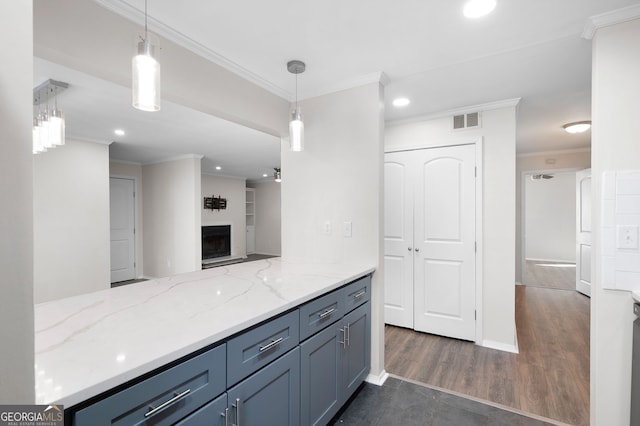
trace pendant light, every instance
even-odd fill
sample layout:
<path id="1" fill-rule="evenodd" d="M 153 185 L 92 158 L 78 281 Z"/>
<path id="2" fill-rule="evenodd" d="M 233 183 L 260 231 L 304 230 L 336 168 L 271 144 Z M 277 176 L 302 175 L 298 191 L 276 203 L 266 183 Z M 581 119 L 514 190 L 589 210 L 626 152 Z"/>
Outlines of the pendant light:
<path id="1" fill-rule="evenodd" d="M 295 109 L 292 113 L 292 116 L 289 125 L 290 146 L 292 151 L 304 151 L 304 124 L 302 120 L 300 108 L 298 104 L 298 75 L 304 72 L 306 68 L 305 63 L 299 60 L 292 60 L 287 63 L 287 68 L 289 72 L 296 75 L 296 87 L 295 98 L 296 102 Z"/>
<path id="2" fill-rule="evenodd" d="M 34 105 L 33 136 L 33 154 L 45 152 L 49 149 L 65 144 L 65 122 L 63 113 L 58 109 L 57 102 L 57 94 L 68 88 L 68 84 L 60 81 L 49 79 L 34 89 Z M 53 97 L 53 108 L 49 108 L 50 95 Z"/>
<path id="3" fill-rule="evenodd" d="M 148 37 L 147 16 L 147 0 L 145 0 L 145 29 L 144 38 L 137 44 L 137 53 L 132 60 L 132 105 L 137 109 L 145 111 L 160 111 L 160 63 L 154 58 L 155 48 L 151 43 Z"/>

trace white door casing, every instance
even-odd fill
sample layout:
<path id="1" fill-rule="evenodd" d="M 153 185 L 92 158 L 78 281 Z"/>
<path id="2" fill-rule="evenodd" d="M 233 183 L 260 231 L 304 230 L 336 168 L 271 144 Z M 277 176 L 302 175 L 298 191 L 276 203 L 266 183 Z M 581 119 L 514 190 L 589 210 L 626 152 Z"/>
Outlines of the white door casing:
<path id="1" fill-rule="evenodd" d="M 413 328 L 413 290 L 414 286 L 413 273 L 413 198 L 412 179 L 409 164 L 415 153 L 409 152 L 399 152 L 385 154 L 384 175 L 384 289 L 384 307 L 385 323 L 408 328 Z"/>
<path id="2" fill-rule="evenodd" d="M 476 266 L 475 240 L 476 220 L 476 184 L 475 177 L 476 147 L 474 144 L 385 153 L 384 223 L 385 323 L 451 337 L 474 341 L 476 337 Z"/>
<path id="3" fill-rule="evenodd" d="M 118 178 L 111 177 L 110 182 L 110 235 L 111 283 L 128 280 L 136 278 L 135 259 L 135 183 L 134 179 Z"/>
<path id="4" fill-rule="evenodd" d="M 414 328 L 419 331 L 475 341 L 475 243 L 475 145 L 462 145 L 451 147 L 425 150 L 418 163 L 415 195 L 414 246 L 414 283 L 422 283 L 415 286 L 414 313 Z"/>
<path id="5" fill-rule="evenodd" d="M 591 169 L 576 172 L 576 290 L 590 297 L 591 289 L 591 189 Z"/>

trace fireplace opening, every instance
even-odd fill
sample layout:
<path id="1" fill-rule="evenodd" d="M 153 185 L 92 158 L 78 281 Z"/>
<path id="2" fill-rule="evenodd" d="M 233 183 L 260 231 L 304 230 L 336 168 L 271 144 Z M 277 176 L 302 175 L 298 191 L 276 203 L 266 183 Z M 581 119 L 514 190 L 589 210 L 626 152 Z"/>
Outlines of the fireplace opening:
<path id="1" fill-rule="evenodd" d="M 230 229 L 232 225 L 219 225 L 217 226 L 202 226 L 202 261 L 205 262 L 208 260 L 224 257 L 231 256 Z"/>

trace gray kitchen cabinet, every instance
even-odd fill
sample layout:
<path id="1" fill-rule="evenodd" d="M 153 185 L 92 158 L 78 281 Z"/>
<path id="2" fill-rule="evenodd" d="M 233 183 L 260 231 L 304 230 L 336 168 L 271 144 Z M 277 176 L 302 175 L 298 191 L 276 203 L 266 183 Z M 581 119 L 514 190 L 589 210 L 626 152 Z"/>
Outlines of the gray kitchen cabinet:
<path id="1" fill-rule="evenodd" d="M 225 393 L 214 400 L 210 402 L 182 420 L 175 424 L 175 426 L 228 426 L 229 424 L 226 418 L 228 414 L 227 407 L 227 394 Z"/>
<path id="2" fill-rule="evenodd" d="M 348 399 L 368 375 L 370 368 L 370 341 L 371 337 L 370 318 L 370 303 L 368 302 L 344 316 L 342 321 L 346 336 L 343 346 L 342 376 L 343 380 L 342 384 L 344 392 L 341 405 Z"/>
<path id="3" fill-rule="evenodd" d="M 315 312 L 318 306 L 326 304 L 334 298 L 339 301 L 339 306 L 347 306 L 347 313 L 333 324 L 329 323 L 322 329 L 300 344 L 301 358 L 301 425 L 326 425 L 355 391 L 366 377 L 370 369 L 370 277 L 366 277 L 306 305 L 301 306 L 301 334 L 308 319 L 302 312 Z M 314 309 L 306 309 L 307 305 L 311 305 Z M 327 312 L 321 309 L 317 312 Z"/>
<path id="4" fill-rule="evenodd" d="M 226 388 L 226 348 L 223 344 L 168 369 L 74 413 L 72 422 L 78 426 L 123 425 L 170 425 L 181 419 L 224 392 Z"/>
<path id="5" fill-rule="evenodd" d="M 298 426 L 300 422 L 300 349 L 296 348 L 286 354 L 239 383 L 227 391 L 228 401 L 229 423 L 238 426 L 264 426 L 268 425 L 289 426 Z"/>

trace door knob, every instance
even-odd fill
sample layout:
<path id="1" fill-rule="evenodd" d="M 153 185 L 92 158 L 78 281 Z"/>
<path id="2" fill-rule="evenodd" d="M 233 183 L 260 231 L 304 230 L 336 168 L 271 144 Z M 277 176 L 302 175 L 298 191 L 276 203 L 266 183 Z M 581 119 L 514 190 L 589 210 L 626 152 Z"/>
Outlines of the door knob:
<path id="1" fill-rule="evenodd" d="M 411 247 L 408 247 L 408 250 L 409 252 L 413 250 L 412 249 Z"/>
<path id="2" fill-rule="evenodd" d="M 415 248 L 415 252 L 419 252 L 420 249 L 417 247 Z"/>

